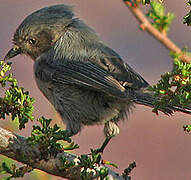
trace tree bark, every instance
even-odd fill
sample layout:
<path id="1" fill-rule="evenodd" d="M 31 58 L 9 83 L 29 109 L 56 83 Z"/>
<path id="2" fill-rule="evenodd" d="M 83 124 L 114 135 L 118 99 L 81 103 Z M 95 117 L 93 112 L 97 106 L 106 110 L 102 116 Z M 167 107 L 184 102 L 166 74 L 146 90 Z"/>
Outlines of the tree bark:
<path id="1" fill-rule="evenodd" d="M 33 145 L 29 144 L 26 138 L 22 136 L 13 133 L 0 127 L 0 154 L 4 155 L 5 156 L 28 165 L 36 169 L 39 169 L 50 174 L 61 177 L 70 179 L 71 180 L 80 180 L 80 174 L 81 168 L 78 166 L 74 166 L 70 168 L 65 169 L 61 169 L 61 164 L 60 157 L 64 157 L 65 158 L 69 161 L 74 161 L 77 165 L 78 158 L 77 160 L 77 156 L 70 154 L 66 152 L 58 153 L 57 155 L 48 157 L 49 158 L 43 159 L 41 157 L 42 155 L 38 145 Z M 114 180 L 112 179 L 121 180 L 126 180 L 110 169 L 109 170 L 109 179 Z M 91 178 L 90 176 L 90 179 L 99 179 L 97 178 Z M 104 165 L 99 165 L 102 166 Z"/>

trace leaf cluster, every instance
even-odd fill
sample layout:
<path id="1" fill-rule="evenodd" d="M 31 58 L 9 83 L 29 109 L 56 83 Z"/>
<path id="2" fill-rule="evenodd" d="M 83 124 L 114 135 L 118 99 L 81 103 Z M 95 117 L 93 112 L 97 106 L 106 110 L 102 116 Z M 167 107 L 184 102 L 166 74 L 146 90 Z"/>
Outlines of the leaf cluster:
<path id="1" fill-rule="evenodd" d="M 101 157 L 100 153 L 97 152 L 97 150 L 92 150 L 91 148 L 91 154 L 89 155 L 85 155 L 87 154 L 82 155 L 77 159 L 79 159 L 78 166 L 82 168 L 80 175 L 82 179 L 86 179 L 86 180 L 90 178 L 90 177 L 93 178 L 100 177 L 100 180 L 107 179 L 108 172 L 108 168 L 107 167 L 103 167 L 99 168 L 101 167 L 97 166 L 101 164 Z"/>
<path id="2" fill-rule="evenodd" d="M 101 156 L 100 152 L 98 152 L 96 148 L 96 150 L 91 149 L 91 153 L 90 154 L 86 154 L 80 155 L 75 161 L 70 161 L 63 157 L 60 158 L 61 166 L 58 168 L 61 170 L 65 170 L 67 169 L 75 166 L 81 168 L 80 177 L 85 180 L 91 179 L 98 178 L 101 180 L 109 180 L 108 176 L 108 172 L 109 172 L 108 168 L 103 166 L 101 168 L 100 166 L 101 164 L 106 165 L 110 165 L 116 168 L 117 168 L 117 165 L 108 161 L 102 160 L 102 156 Z"/>
<path id="3" fill-rule="evenodd" d="M 170 25 L 172 22 L 172 21 L 175 17 L 176 16 L 172 13 L 169 13 L 165 14 L 165 10 L 164 6 L 160 3 L 156 1 L 151 1 L 150 3 L 150 7 L 151 7 L 148 12 L 147 15 L 149 17 L 153 20 L 153 26 L 161 32 L 166 33 L 164 34 L 168 33 Z"/>
<path id="4" fill-rule="evenodd" d="M 184 131 L 189 132 L 191 131 L 191 125 L 184 125 L 183 127 Z"/>
<path id="5" fill-rule="evenodd" d="M 81 168 L 81 172 L 80 174 L 81 178 L 87 180 L 87 179 L 100 178 L 100 180 L 109 180 L 108 173 L 109 172 L 108 168 L 104 166 L 100 167 L 100 164 L 105 165 L 109 165 L 117 168 L 119 167 L 115 164 L 109 161 L 103 160 L 101 155 L 99 154 L 101 153 L 96 150 L 91 149 L 91 153 L 89 155 L 85 154 L 78 157 L 79 161 L 77 162 L 79 167 Z M 134 162 L 129 164 L 128 168 L 125 169 L 122 175 L 123 178 L 126 179 L 130 180 L 132 178 L 129 176 L 132 170 L 136 167 L 136 163 Z"/>
<path id="6" fill-rule="evenodd" d="M 2 176 L 1 180 L 8 180 L 17 178 L 22 177 L 27 173 L 31 172 L 33 170 L 32 167 L 28 166 L 24 166 L 17 168 L 15 164 L 9 164 L 5 162 L 3 162 L 0 166 L 0 174 L 10 174 L 9 176 L 3 177 Z"/>
<path id="7" fill-rule="evenodd" d="M 75 149 L 79 147 L 77 144 L 74 144 L 69 136 L 69 134 L 67 130 L 61 130 L 61 129 L 56 123 L 52 128 L 50 125 L 52 119 L 47 119 L 43 117 L 42 117 L 37 120 L 38 121 L 39 121 L 41 125 L 42 126 L 34 125 L 30 137 L 28 137 L 28 142 L 32 144 L 38 144 L 43 153 L 43 154 L 52 153 L 57 153 L 64 150 L 71 150 Z M 62 142 L 64 141 L 71 143 L 68 146 L 64 147 Z M 45 152 L 47 153 L 44 153 Z"/>
<path id="8" fill-rule="evenodd" d="M 8 84 L 9 84 L 10 88 L 6 90 L 5 93 L 4 97 L 0 97 L 0 118 L 5 119 L 6 115 L 8 116 L 10 115 L 12 116 L 12 120 L 14 120 L 18 119 L 19 121 L 19 129 L 25 128 L 25 124 L 29 121 L 27 120 L 32 120 L 34 119 L 33 115 L 33 111 L 34 107 L 33 108 L 34 98 L 29 97 L 29 92 L 24 90 L 24 88 L 18 86 L 17 80 L 15 79 L 11 73 L 6 72 L 11 70 L 11 63 L 5 63 L 4 61 L 0 61 L 0 83 L 3 88 Z"/>
<path id="9" fill-rule="evenodd" d="M 186 63 L 179 60 L 179 55 L 174 54 L 174 58 L 173 70 L 170 72 L 168 72 L 161 76 L 161 78 L 157 84 L 150 87 L 149 86 L 149 90 L 153 91 L 155 97 L 159 97 L 155 103 L 154 102 L 154 107 L 153 112 L 157 113 L 158 115 L 158 110 L 164 110 L 164 113 L 166 108 L 166 107 L 170 106 L 170 107 L 174 106 L 184 108 L 189 108 L 191 101 L 191 64 Z"/>
<path id="10" fill-rule="evenodd" d="M 65 157 L 61 156 L 60 159 L 61 166 L 60 164 L 59 169 L 60 170 L 62 171 L 63 169 L 65 171 L 67 169 L 75 166 L 75 162 L 74 161 L 70 161 Z"/>
<path id="11" fill-rule="evenodd" d="M 191 25 L 191 9 L 190 12 L 186 15 L 185 15 L 183 19 L 184 19 L 183 23 L 186 24 L 187 24 L 187 26 Z M 191 6 L 191 0 L 189 0 L 187 3 L 187 5 Z"/>

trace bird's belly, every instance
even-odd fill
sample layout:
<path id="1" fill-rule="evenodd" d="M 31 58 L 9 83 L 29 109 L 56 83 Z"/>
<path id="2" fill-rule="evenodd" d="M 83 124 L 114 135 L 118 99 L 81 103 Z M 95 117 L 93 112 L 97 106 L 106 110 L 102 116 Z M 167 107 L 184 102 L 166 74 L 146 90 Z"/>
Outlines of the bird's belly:
<path id="1" fill-rule="evenodd" d="M 121 112 L 122 108 L 124 107 L 124 103 L 121 103 L 119 100 L 112 97 L 106 96 L 103 94 L 95 91 L 89 90 L 75 86 L 69 85 L 68 84 L 50 83 L 43 82 L 37 79 L 36 78 L 36 82 L 39 88 L 59 113 L 65 122 L 72 121 L 84 124 L 85 125 L 97 124 L 101 124 L 111 120 L 118 117 Z"/>

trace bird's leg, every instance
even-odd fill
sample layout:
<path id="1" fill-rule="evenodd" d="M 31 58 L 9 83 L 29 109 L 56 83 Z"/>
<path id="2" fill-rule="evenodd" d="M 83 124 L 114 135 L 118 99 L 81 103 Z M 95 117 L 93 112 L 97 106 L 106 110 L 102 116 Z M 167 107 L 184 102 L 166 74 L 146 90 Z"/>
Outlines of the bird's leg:
<path id="1" fill-rule="evenodd" d="M 108 144 L 112 137 L 106 137 L 101 147 L 102 148 L 100 148 L 96 150 L 98 154 L 99 153 L 103 153 L 104 150 L 107 145 Z"/>
<path id="2" fill-rule="evenodd" d="M 109 121 L 105 123 L 104 128 L 104 133 L 106 137 L 105 140 L 102 145 L 101 148 L 97 149 L 97 152 L 103 153 L 104 150 L 107 145 L 112 138 L 113 137 L 119 134 L 119 128 L 117 124 L 115 124 L 117 123 L 113 121 Z"/>

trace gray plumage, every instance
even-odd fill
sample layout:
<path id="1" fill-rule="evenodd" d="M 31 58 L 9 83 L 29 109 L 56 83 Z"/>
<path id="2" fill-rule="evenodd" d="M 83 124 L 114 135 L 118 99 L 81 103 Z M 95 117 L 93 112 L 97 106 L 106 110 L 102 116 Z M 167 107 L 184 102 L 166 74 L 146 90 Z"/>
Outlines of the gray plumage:
<path id="1" fill-rule="evenodd" d="M 84 125 L 104 124 L 104 130 L 106 137 L 114 136 L 120 132 L 117 124 L 119 120 L 123 119 L 130 110 L 134 107 L 134 103 L 144 104 L 151 107 L 154 100 L 151 95 L 145 92 L 145 88 L 147 88 L 149 84 L 126 63 L 121 58 L 118 54 L 101 41 L 98 35 L 80 19 L 74 17 L 71 7 L 66 5 L 56 5 L 41 9 L 31 14 L 23 21 L 16 31 L 13 38 L 14 48 L 10 50 L 5 59 L 9 59 L 18 54 L 24 54 L 30 56 L 34 61 L 34 72 L 37 85 L 42 92 L 55 108 L 58 112 L 72 135 L 78 133 Z M 166 113 L 170 113 L 177 108 L 167 108 Z"/>

